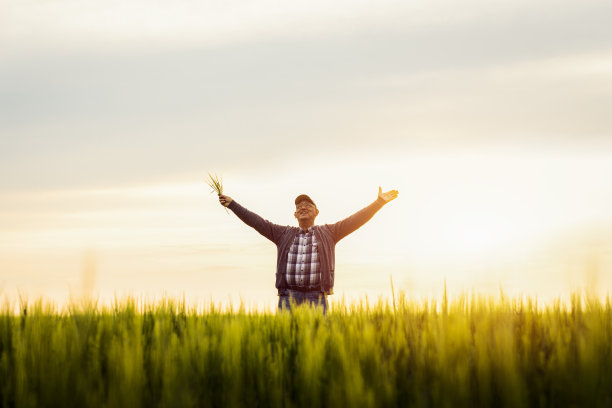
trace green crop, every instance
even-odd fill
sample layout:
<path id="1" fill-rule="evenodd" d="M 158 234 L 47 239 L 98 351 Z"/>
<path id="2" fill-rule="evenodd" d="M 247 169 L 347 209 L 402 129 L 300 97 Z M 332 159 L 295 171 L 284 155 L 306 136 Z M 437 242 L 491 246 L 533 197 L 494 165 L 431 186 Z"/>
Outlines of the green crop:
<path id="1" fill-rule="evenodd" d="M 612 405 L 612 308 L 609 301 L 573 296 L 567 304 L 558 301 L 544 307 L 531 298 L 493 298 L 474 295 L 441 300 L 411 301 L 402 293 L 390 304 L 381 300 L 347 304 L 335 301 L 325 317 L 320 311 L 298 306 L 293 313 L 246 311 L 244 305 L 226 310 L 212 304 L 202 310 L 171 298 L 155 303 L 140 303 L 133 297 L 107 306 L 72 304 L 61 310 L 45 302 L 22 303 L 17 311 L 9 303 L 0 308 L 0 405 L 7 407 L 71 406 L 78 407 L 197 407 L 285 407 L 348 406 L 352 407 L 563 406 L 603 407 Z"/>

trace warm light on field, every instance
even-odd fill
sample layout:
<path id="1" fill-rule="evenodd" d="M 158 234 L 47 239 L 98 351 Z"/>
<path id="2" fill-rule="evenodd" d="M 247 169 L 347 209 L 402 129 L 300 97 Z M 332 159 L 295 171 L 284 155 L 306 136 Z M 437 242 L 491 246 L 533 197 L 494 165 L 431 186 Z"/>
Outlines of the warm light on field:
<path id="1" fill-rule="evenodd" d="M 399 294 L 392 303 L 382 301 L 346 303 L 335 302 L 328 314 L 301 305 L 291 312 L 253 312 L 239 303 L 225 309 L 209 304 L 199 307 L 171 297 L 151 302 L 127 297 L 107 305 L 74 301 L 63 307 L 49 303 L 21 301 L 16 311 L 6 303 L 0 306 L 0 371 L 4 401 L 15 401 L 15 406 L 166 406 L 280 407 L 293 406 L 315 407 L 324 406 L 377 407 L 382 406 L 566 406 L 568 401 L 577 401 L 576 406 L 608 406 L 612 392 L 605 379 L 612 378 L 610 301 L 572 295 L 571 300 L 544 305 L 533 298 L 490 297 L 477 295 L 431 299 L 417 302 Z"/>
<path id="2" fill-rule="evenodd" d="M 612 405 L 612 69 L 611 1 L 594 0 L 553 2 L 463 0 L 405 1 L 149 0 L 0 0 L 0 399 L 1 406 L 168 407 L 605 407 Z M 272 227 L 238 206 L 224 207 L 230 199 L 275 225 L 298 226 L 333 224 L 363 212 L 317 237 L 323 287 L 335 276 L 326 314 L 305 305 L 280 310 L 284 286 L 275 287 L 277 272 L 293 259 L 258 231 L 286 249 L 292 229 Z M 310 239 L 299 247 L 295 273 L 303 273 L 316 248 Z M 311 196 L 317 208 L 296 213 L 296 196 Z M 350 231 L 329 255 L 333 240 Z M 303 295 L 317 297 L 317 287 Z"/>

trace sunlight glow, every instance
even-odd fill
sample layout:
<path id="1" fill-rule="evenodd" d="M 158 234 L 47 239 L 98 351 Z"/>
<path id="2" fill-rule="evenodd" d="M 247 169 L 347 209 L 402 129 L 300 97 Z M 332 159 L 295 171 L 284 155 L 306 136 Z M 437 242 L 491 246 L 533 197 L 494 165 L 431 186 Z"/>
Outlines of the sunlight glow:
<path id="1" fill-rule="evenodd" d="M 299 165 L 274 178 L 264 172 L 245 175 L 230 174 L 223 180 L 229 196 L 274 223 L 294 225 L 291 197 L 306 192 L 312 195 L 321 211 L 318 224 L 337 222 L 376 199 L 377 185 L 400 190 L 400 197 L 379 212 L 366 226 L 340 242 L 337 248 L 338 291 L 354 299 L 388 291 L 389 275 L 393 275 L 397 288 L 439 288 L 444 278 L 456 289 L 472 287 L 497 289 L 503 283 L 507 289 L 534 288 L 562 291 L 563 285 L 577 284 L 576 272 L 585 270 L 577 251 L 569 273 L 551 285 L 548 275 L 559 275 L 558 268 L 564 267 L 561 256 L 564 248 L 542 251 L 560 238 L 569 237 L 573 228 L 586 225 L 591 221 L 609 222 L 606 204 L 612 200 L 612 191 L 598 175 L 611 171 L 608 159 L 516 158 L 506 155 L 441 155 L 402 158 L 364 168 L 362 159 L 342 163 L 347 172 L 328 179 L 329 185 L 315 182 L 334 172 L 325 158 L 306 175 Z M 97 189 L 5 195 L 1 205 L 4 209 L 0 217 L 6 227 L 0 238 L 0 262 L 7 286 L 36 287 L 25 283 L 42 274 L 64 278 L 44 282 L 45 292 L 59 300 L 67 282 L 78 291 L 84 252 L 98 261 L 96 293 L 108 297 L 118 286 L 128 293 L 155 293 L 158 286 L 179 294 L 185 290 L 190 297 L 210 296 L 225 303 L 228 294 L 256 293 L 261 306 L 273 296 L 274 245 L 222 209 L 199 174 L 175 182 L 107 189 Z M 595 282 L 603 276 L 601 270 L 589 278 Z M 599 252 L 611 244 L 605 236 Z M 598 264 L 603 272 L 609 267 L 605 260 Z"/>

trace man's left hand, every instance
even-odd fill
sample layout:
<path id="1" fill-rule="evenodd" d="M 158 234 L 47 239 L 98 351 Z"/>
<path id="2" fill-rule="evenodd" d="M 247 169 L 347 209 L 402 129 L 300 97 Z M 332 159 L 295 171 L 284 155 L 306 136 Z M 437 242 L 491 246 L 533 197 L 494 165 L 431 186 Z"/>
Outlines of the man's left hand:
<path id="1" fill-rule="evenodd" d="M 383 193 L 381 187 L 379 186 L 378 198 L 382 199 L 385 203 L 387 203 L 395 199 L 398 195 L 398 191 L 396 190 L 391 190 L 387 192 Z"/>

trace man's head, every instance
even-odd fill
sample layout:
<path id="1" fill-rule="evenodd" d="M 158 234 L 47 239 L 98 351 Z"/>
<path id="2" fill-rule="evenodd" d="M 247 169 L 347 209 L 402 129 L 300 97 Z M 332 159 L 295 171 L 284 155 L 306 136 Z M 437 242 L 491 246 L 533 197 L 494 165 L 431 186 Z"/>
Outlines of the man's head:
<path id="1" fill-rule="evenodd" d="M 295 200 L 296 210 L 294 214 L 295 217 L 298 221 L 301 227 L 307 228 L 314 225 L 314 221 L 319 212 L 314 201 L 307 195 L 303 194 L 298 196 Z"/>

